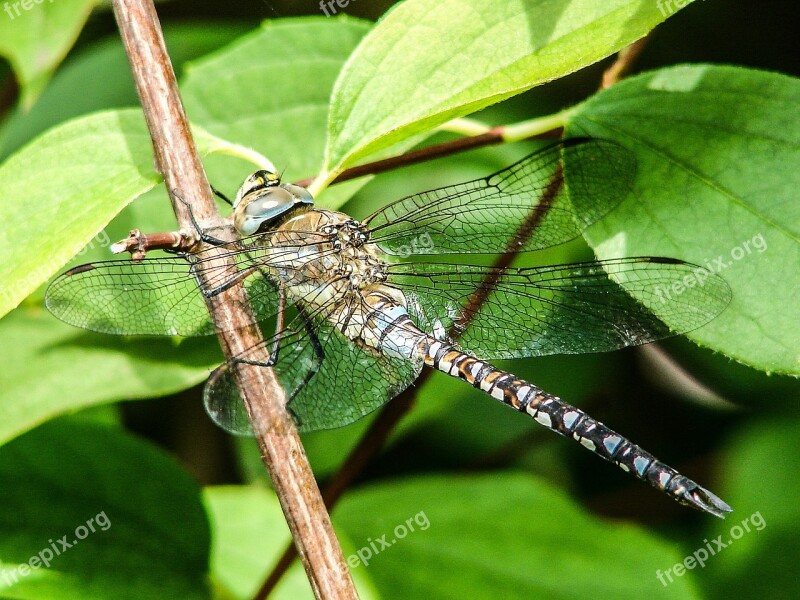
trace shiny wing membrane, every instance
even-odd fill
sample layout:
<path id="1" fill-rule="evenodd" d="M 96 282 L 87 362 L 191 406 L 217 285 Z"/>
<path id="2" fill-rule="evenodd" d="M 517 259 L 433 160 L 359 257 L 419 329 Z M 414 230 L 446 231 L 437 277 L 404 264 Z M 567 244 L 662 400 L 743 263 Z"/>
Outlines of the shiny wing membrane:
<path id="1" fill-rule="evenodd" d="M 206 278 L 206 292 L 237 280 L 237 271 L 249 273 L 244 279 L 256 320 L 266 319 L 277 312 L 277 293 L 265 270 L 258 269 L 267 260 L 264 236 L 260 240 L 253 237 L 183 257 L 176 255 L 158 258 L 146 258 L 139 262 L 126 259 L 89 263 L 70 269 L 56 278 L 47 289 L 45 304 L 50 312 L 66 323 L 96 332 L 127 335 L 166 335 L 197 336 L 214 334 L 214 330 L 197 277 L 201 272 Z M 283 246 L 272 250 L 271 260 L 286 270 L 291 270 L 290 258 L 303 243 Z M 287 257 L 285 262 L 280 259 L 283 254 Z"/>
<path id="2" fill-rule="evenodd" d="M 488 177 L 424 192 L 401 199 L 384 207 L 363 221 L 371 231 L 371 240 L 389 254 L 404 255 L 517 252 L 535 250 L 561 244 L 575 238 L 585 229 L 615 208 L 630 193 L 636 173 L 636 160 L 632 153 L 616 143 L 600 139 L 574 138 L 547 147 L 532 154 L 511 166 Z"/>
<path id="3" fill-rule="evenodd" d="M 724 280 L 695 265 L 674 259 L 640 257 L 551 266 L 501 270 L 481 266 L 426 263 L 406 263 L 390 265 L 388 283 L 403 290 L 408 301 L 409 313 L 420 328 L 442 339 L 451 339 L 466 352 L 488 360 L 559 354 L 601 352 L 639 345 L 695 329 L 716 317 L 730 302 L 731 292 Z M 673 292 L 675 282 L 684 282 L 687 276 L 698 282 L 694 287 L 684 286 L 681 294 Z M 629 294 L 635 292 L 640 301 Z"/>
<path id="4" fill-rule="evenodd" d="M 332 311 L 348 309 L 332 302 L 307 318 L 311 326 L 306 326 L 301 316 L 295 317 L 283 332 L 223 364 L 211 375 L 204 392 L 205 409 L 213 420 L 228 432 L 239 435 L 252 435 L 252 430 L 238 385 L 254 378 L 253 367 L 272 365 L 278 381 L 287 394 L 288 408 L 301 432 L 340 427 L 351 423 L 374 411 L 409 386 L 419 374 L 422 366 L 421 362 L 389 357 L 349 340 L 327 320 Z M 271 354 L 276 337 L 280 339 L 277 360 L 272 361 Z"/>

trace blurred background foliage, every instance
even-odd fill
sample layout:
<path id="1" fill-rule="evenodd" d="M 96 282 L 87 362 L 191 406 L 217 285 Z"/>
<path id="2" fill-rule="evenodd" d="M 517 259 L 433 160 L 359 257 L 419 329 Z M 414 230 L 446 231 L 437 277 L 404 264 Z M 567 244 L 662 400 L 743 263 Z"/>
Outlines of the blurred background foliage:
<path id="1" fill-rule="evenodd" d="M 761 373 L 680 338 L 650 347 L 607 354 L 501 362 L 504 367 L 579 406 L 719 494 L 736 509 L 724 523 L 688 510 L 456 381 L 437 374 L 418 390 L 416 407 L 333 515 L 348 555 L 423 510 L 431 526 L 353 571 L 364 597 L 580 597 L 606 592 L 619 597 L 730 598 L 796 598 L 800 589 L 794 567 L 800 562 L 798 488 L 800 385 L 795 378 Z M 228 437 L 209 422 L 200 402 L 203 379 L 221 356 L 213 340 L 119 340 L 72 331 L 42 312 L 40 291 L 0 322 L 4 362 L 0 383 L 0 414 L 11 414 L 17 400 L 38 385 L 58 396 L 60 385 L 115 386 L 126 402 L 91 408 L 40 427 L 0 447 L 0 560 L 4 566 L 24 562 L 32 552 L 102 509 L 112 515 L 111 533 L 75 551 L 52 569 L 75 578 L 100 582 L 94 596 L 41 570 L 24 585 L 2 592 L 8 598 L 71 597 L 248 597 L 284 546 L 287 533 L 253 442 Z M 21 93 L 7 63 L 0 63 L 0 160 L 52 126 L 89 112 L 138 104 L 110 10 L 102 6 L 93 10 L 70 52 L 35 100 Z M 685 62 L 724 63 L 798 75 L 797 4 L 784 1 L 763 5 L 733 0 L 725 3 L 696 2 L 657 28 L 635 66 L 637 72 Z M 317 3 L 279 0 L 229 3 L 178 0 L 157 5 L 174 66 L 184 86 L 191 119 L 192 97 L 231 90 L 191 90 L 191 64 L 258 27 L 263 19 L 322 15 Z M 342 207 L 358 218 L 406 194 L 486 174 L 528 153 L 535 145 L 523 143 L 478 150 L 374 177 Z M 559 111 L 594 94 L 607 60 L 482 111 L 477 117 L 489 124 L 509 123 Z M 320 482 L 329 478 L 369 424 L 370 418 L 346 428 L 303 436 Z M 757 512 L 767 522 L 666 587 L 655 576 Z M 123 211 L 105 230 L 113 242 L 129 231 L 170 228 L 164 192 L 157 188 Z M 52 344 L 72 344 L 73 353 L 46 382 L 24 377 L 31 361 L 45 360 Z M 243 163 L 222 158 L 208 166 L 214 184 L 231 195 L 239 183 L 227 173 L 249 170 Z M 373 21 L 392 7 L 392 2 L 353 0 L 341 12 Z M 590 251 L 584 243 L 572 243 L 536 258 L 552 263 L 584 259 Z M 291 597 L 310 594 L 301 572 L 294 568 L 277 593 Z M 266 124 L 253 135 L 292 135 L 292 120 Z M 146 379 L 150 396 L 126 391 L 125 376 Z M 128 517 L 154 509 L 147 536 Z M 99 244 L 74 261 L 109 257 Z M 300 159 L 289 167 L 299 179 L 312 164 Z M 141 583 L 169 581 L 170 595 Z M 90 556 L 108 557 L 86 575 Z M 257 83 L 267 89 L 282 82 L 266 76 Z M 148 565 L 181 563 L 158 574 Z M 177 557 L 157 550 L 187 548 Z M 438 133 L 430 143 L 453 137 Z"/>

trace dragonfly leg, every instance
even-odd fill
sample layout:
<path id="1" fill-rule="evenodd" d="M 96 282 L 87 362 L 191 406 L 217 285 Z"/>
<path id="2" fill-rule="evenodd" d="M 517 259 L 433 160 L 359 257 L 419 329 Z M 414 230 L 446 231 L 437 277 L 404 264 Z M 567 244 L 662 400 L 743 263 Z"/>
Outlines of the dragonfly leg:
<path id="1" fill-rule="evenodd" d="M 308 315 L 302 307 L 298 306 L 298 311 L 304 327 L 309 339 L 313 353 L 313 358 L 305 365 L 307 368 L 301 381 L 289 395 L 286 407 L 291 414 L 294 420 L 300 425 L 302 421 L 295 411 L 292 410 L 291 403 L 303 387 L 308 384 L 311 380 L 319 371 L 325 358 L 324 350 L 314 329 L 312 322 Z"/>
<path id="2" fill-rule="evenodd" d="M 213 246 L 223 246 L 231 242 L 229 242 L 212 236 L 207 233 L 210 229 L 203 229 L 197 221 L 195 217 L 193 209 L 190 203 L 185 200 L 173 190 L 173 196 L 187 207 L 192 224 L 198 236 L 201 241 Z"/>
<path id="3" fill-rule="evenodd" d="M 199 278 L 193 267 L 192 272 L 195 276 L 198 285 L 204 297 L 208 298 L 212 298 L 229 289 L 252 274 L 261 270 L 257 265 L 243 270 L 239 271 L 232 277 L 220 284 L 211 288 L 206 288 Z"/>
<path id="4" fill-rule="evenodd" d="M 211 189 L 214 194 L 225 202 L 230 206 L 233 206 L 233 202 L 222 192 L 217 189 L 212 185 L 211 184 Z"/>

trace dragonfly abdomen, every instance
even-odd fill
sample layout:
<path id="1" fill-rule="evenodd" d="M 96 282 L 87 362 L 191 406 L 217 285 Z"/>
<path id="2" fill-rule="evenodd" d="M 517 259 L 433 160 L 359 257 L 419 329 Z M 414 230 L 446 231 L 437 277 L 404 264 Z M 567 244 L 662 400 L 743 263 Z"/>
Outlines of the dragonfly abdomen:
<path id="1" fill-rule="evenodd" d="M 627 439 L 591 417 L 581 410 L 529 383 L 436 339 L 428 337 L 422 347 L 425 364 L 449 375 L 464 380 L 499 401 L 529 415 L 540 424 L 564 436 L 578 441 L 582 446 L 669 495 L 682 504 L 690 505 L 720 517 L 731 510 L 725 502 Z"/>

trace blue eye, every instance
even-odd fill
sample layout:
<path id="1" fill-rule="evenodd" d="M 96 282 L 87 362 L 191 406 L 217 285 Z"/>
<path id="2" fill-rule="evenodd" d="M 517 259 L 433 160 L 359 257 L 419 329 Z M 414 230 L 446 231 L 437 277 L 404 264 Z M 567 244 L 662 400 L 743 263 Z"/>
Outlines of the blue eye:
<path id="1" fill-rule="evenodd" d="M 234 205 L 234 225 L 239 232 L 244 235 L 250 235 L 257 232 L 261 226 L 282 216 L 295 207 L 304 204 L 308 205 L 313 204 L 313 199 L 309 192 L 301 187 L 290 184 L 282 184 L 275 180 L 265 179 L 264 172 L 256 172 L 247 179 L 237 195 L 237 199 Z"/>

